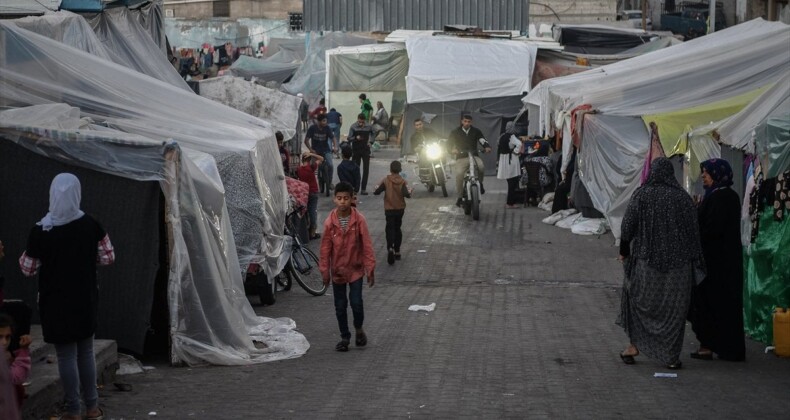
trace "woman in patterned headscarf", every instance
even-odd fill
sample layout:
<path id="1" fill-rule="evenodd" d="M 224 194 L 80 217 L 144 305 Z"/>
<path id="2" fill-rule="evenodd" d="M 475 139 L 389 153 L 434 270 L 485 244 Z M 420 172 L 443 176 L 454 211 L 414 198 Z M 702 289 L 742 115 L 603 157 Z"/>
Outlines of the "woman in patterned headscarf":
<path id="1" fill-rule="evenodd" d="M 625 265 L 625 276 L 621 298 L 621 309 L 617 324 L 623 327 L 630 340 L 630 345 L 619 355 L 625 364 L 634 364 L 634 357 L 642 353 L 663 363 L 670 369 L 681 368 L 680 355 L 692 288 L 697 280 L 701 280 L 702 258 L 696 212 L 692 199 L 681 187 L 675 177 L 672 164 L 667 158 L 661 157 L 652 162 L 650 174 L 645 184 L 635 192 L 628 206 L 622 225 L 620 256 Z"/>
<path id="2" fill-rule="evenodd" d="M 728 161 L 721 159 L 711 159 L 700 163 L 705 196 L 698 209 L 698 215 L 702 248 L 706 263 L 707 275 L 704 280 L 694 288 L 689 316 L 694 331 L 700 344 L 699 349 L 691 354 L 691 358 L 711 360 L 715 352 L 721 360 L 742 361 L 745 357 L 745 348 L 743 310 L 743 261 L 740 237 L 740 217 L 741 203 L 737 193 L 730 188 L 733 183 L 733 173 Z"/>

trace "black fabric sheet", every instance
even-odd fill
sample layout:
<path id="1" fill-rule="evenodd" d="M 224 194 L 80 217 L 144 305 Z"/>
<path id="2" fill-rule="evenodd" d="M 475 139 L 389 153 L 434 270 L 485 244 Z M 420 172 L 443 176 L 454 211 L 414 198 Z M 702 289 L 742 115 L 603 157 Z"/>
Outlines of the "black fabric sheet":
<path id="1" fill-rule="evenodd" d="M 160 224 L 160 188 L 157 182 L 140 182 L 65 164 L 43 157 L 0 137 L 0 238 L 6 247 L 6 257 L 0 264 L 0 269 L 7 280 L 5 286 L 6 298 L 23 300 L 34 309 L 33 323 L 38 322 L 37 293 L 37 279 L 22 277 L 17 261 L 24 250 L 30 230 L 47 212 L 50 182 L 60 172 L 71 172 L 79 178 L 82 188 L 81 209 L 98 220 L 109 234 L 116 251 L 116 264 L 98 269 L 99 295 L 99 324 L 95 337 L 116 340 L 119 347 L 142 354 L 151 313 L 155 279 L 159 268 Z"/>
<path id="2" fill-rule="evenodd" d="M 588 54 L 615 54 L 643 44 L 649 42 L 652 35 L 646 34 L 630 33 L 621 31 L 598 28 L 577 28 L 563 27 L 559 41 L 565 48 L 565 52 Z"/>

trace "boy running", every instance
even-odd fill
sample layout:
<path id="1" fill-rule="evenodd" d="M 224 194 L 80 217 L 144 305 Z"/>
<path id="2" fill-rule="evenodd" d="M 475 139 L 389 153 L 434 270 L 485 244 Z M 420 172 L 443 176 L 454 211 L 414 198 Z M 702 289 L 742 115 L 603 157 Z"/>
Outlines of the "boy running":
<path id="1" fill-rule="evenodd" d="M 390 174 L 385 177 L 374 191 L 374 195 L 378 195 L 384 192 L 384 203 L 386 223 L 385 228 L 388 252 L 388 264 L 393 265 L 395 260 L 401 260 L 400 248 L 402 240 L 402 234 L 401 227 L 406 205 L 405 198 L 411 198 L 411 190 L 407 187 L 407 183 L 400 175 L 402 168 L 401 162 L 396 160 L 390 163 Z"/>

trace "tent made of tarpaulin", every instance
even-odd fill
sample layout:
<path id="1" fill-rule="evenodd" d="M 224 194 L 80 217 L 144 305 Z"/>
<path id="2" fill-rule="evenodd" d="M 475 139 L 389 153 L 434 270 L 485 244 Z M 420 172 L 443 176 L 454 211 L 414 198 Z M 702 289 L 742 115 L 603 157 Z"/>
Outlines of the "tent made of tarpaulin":
<path id="1" fill-rule="evenodd" d="M 212 78 L 199 81 L 199 89 L 200 95 L 231 107 L 269 122 L 274 130 L 282 132 L 286 140 L 294 136 L 300 123 L 299 114 L 300 98 L 236 77 L 225 76 L 225 77 Z"/>
<path id="2" fill-rule="evenodd" d="M 598 209 L 608 217 L 614 236 L 619 237 L 619 221 L 626 207 L 617 204 L 625 194 L 628 198 L 638 183 L 638 177 L 633 177 L 645 155 L 632 155 L 628 149 L 617 148 L 617 144 L 624 141 L 636 141 L 646 152 L 650 137 L 644 116 L 680 112 L 716 103 L 722 104 L 739 96 L 757 92 L 781 78 L 790 62 L 790 49 L 786 48 L 790 39 L 790 26 L 758 19 L 674 46 L 578 74 L 544 81 L 524 98 L 525 109 L 529 114 L 531 134 L 552 133 L 558 127 L 562 130 L 564 139 L 571 139 L 569 111 L 588 103 L 597 114 L 585 115 L 581 139 L 582 161 L 596 162 L 589 154 L 597 150 L 608 156 L 596 160 L 602 165 L 609 161 L 622 161 L 620 166 L 587 167 L 587 172 L 622 180 L 631 179 L 631 184 L 611 182 L 601 178 L 594 179 L 582 172 L 581 177 Z M 598 140 L 604 142 L 586 150 L 588 128 L 595 130 Z M 676 141 L 687 128 L 682 125 L 662 135 Z M 702 122 L 706 116 L 702 112 L 692 126 Z M 571 141 L 564 141 L 563 148 L 569 148 Z M 565 157 L 570 154 L 565 150 L 563 165 L 567 164 Z M 626 133 L 635 139 L 624 139 Z M 602 113 L 608 118 L 598 118 Z M 732 114 L 740 109 L 732 108 Z"/>
<path id="3" fill-rule="evenodd" d="M 326 78 L 327 106 L 335 109 L 344 116 L 344 128 L 348 128 L 356 121 L 356 117 L 360 112 L 359 93 L 365 93 L 373 105 L 380 100 L 390 116 L 402 114 L 405 106 L 406 90 L 405 80 L 409 67 L 409 62 L 404 43 L 386 43 L 334 48 L 326 51 Z"/>
<path id="4" fill-rule="evenodd" d="M 442 36 L 416 36 L 405 39 L 409 60 L 409 72 L 406 79 L 407 105 L 403 120 L 403 127 L 401 139 L 401 154 L 412 153 L 410 138 L 413 133 L 413 121 L 417 118 L 423 118 L 440 137 L 446 138 L 451 130 L 459 126 L 462 114 L 470 114 L 473 118 L 473 125 L 481 129 L 487 140 L 494 144 L 502 131 L 506 121 L 515 117 L 518 112 L 521 96 L 529 89 L 537 51 L 537 46 L 518 40 L 478 39 L 464 39 Z M 488 173 L 495 171 L 496 153 L 482 155 Z"/>
<path id="5" fill-rule="evenodd" d="M 675 111 L 729 98 L 758 89 L 778 79 L 790 60 L 790 26 L 780 22 L 767 22 L 761 19 L 756 19 L 670 47 L 570 76 L 546 80 L 534 88 L 523 100 L 530 119 L 530 131 L 534 134 L 543 133 L 552 134 L 555 128 L 554 121 L 562 110 L 566 112 L 587 103 L 600 112 L 613 115 L 637 116 Z"/>
<path id="6" fill-rule="evenodd" d="M 5 21 L 0 21 L 0 36 L 4 41 L 4 49 L 0 50 L 0 103 L 7 108 L 61 102 L 80 108 L 83 117 L 90 117 L 98 124 L 157 140 L 173 139 L 183 146 L 209 153 L 216 159 L 224 187 L 242 273 L 252 262 L 261 264 L 268 275 L 277 274 L 281 268 L 280 256 L 287 251 L 283 234 L 287 201 L 283 170 L 271 125 L 260 119 L 114 63 L 37 34 Z"/>
<path id="7" fill-rule="evenodd" d="M 66 11 L 48 13 L 43 16 L 27 17 L 10 21 L 10 23 L 102 58 L 163 81 L 181 89 L 191 90 L 168 61 L 166 55 L 152 39 L 149 32 L 135 19 L 134 12 L 122 7 L 107 10 L 93 15 L 89 20 L 80 15 Z"/>
<path id="8" fill-rule="evenodd" d="M 538 48 L 536 62 L 532 80 L 532 86 L 536 86 L 541 82 L 545 80 L 574 74 L 617 62 L 681 43 L 681 41 L 673 37 L 654 37 L 649 42 L 630 49 L 613 54 L 589 54 L 577 53 L 547 48 Z"/>
<path id="9" fill-rule="evenodd" d="M 97 337 L 115 339 L 120 347 L 141 354 L 155 342 L 169 348 L 172 363 L 236 365 L 299 357 L 310 346 L 289 320 L 277 321 L 256 316 L 245 296 L 234 242 L 223 240 L 232 234 L 224 198 L 225 192 L 213 157 L 205 153 L 180 148 L 176 143 L 158 141 L 96 125 L 81 117 L 79 109 L 63 104 L 48 104 L 0 112 L 0 174 L 5 181 L 0 186 L 0 211 L 5 216 L 0 231 L 9 256 L 22 255 L 31 227 L 47 212 L 50 181 L 59 172 L 72 172 L 80 179 L 82 187 L 81 208 L 99 220 L 110 235 L 116 249 L 116 263 L 98 270 L 99 309 Z M 36 281 L 22 278 L 20 270 L 7 270 L 6 296 L 20 298 L 35 308 Z M 264 342 L 268 347 L 265 352 L 256 349 L 252 339 Z"/>
<path id="10" fill-rule="evenodd" d="M 299 37 L 301 38 L 271 38 L 266 48 L 264 56 L 266 58 L 282 55 L 289 57 L 298 58 L 300 61 L 305 59 L 306 53 L 306 45 L 305 38 Z M 283 61 L 281 58 L 279 61 Z"/>
<path id="11" fill-rule="evenodd" d="M 648 43 L 652 40 L 659 37 L 655 34 L 632 28 L 620 28 L 602 25 L 571 25 L 555 24 L 552 28 L 553 37 L 563 46 L 566 52 L 590 54 L 616 54 Z"/>
<path id="12" fill-rule="evenodd" d="M 282 85 L 281 89 L 294 95 L 302 93 L 306 102 L 311 105 L 318 104 L 319 100 L 326 96 L 326 51 L 341 46 L 352 46 L 368 44 L 375 44 L 377 40 L 343 33 L 332 32 L 319 36 L 315 33 L 309 33 L 306 37 L 307 51 L 304 61 L 288 83 Z"/>
<path id="13" fill-rule="evenodd" d="M 406 46 L 409 58 L 409 69 L 406 81 L 407 104 L 450 102 L 486 98 L 501 98 L 519 96 L 530 90 L 537 49 L 534 45 L 518 40 L 478 39 L 464 39 L 442 36 L 425 37 L 419 36 L 406 39 Z"/>
<path id="14" fill-rule="evenodd" d="M 241 77 L 249 80 L 253 77 L 261 82 L 275 82 L 280 84 L 285 82 L 291 78 L 301 64 L 301 60 L 289 62 L 280 62 L 275 60 L 265 59 L 260 59 L 242 55 L 229 68 L 231 75 Z"/>

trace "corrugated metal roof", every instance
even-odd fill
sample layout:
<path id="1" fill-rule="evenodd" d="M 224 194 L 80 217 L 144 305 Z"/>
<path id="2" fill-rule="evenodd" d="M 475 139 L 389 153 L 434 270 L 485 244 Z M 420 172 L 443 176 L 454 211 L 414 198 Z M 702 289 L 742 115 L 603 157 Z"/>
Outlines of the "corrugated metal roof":
<path id="1" fill-rule="evenodd" d="M 515 30 L 526 34 L 529 22 L 529 0 L 304 0 L 304 31 L 386 32 L 390 32 L 400 29 L 425 30 L 442 30 L 445 25 L 465 25 L 476 26 L 484 30 Z"/>
<path id="2" fill-rule="evenodd" d="M 22 16 L 43 14 L 48 11 L 58 11 L 62 0 L 2 0 L 0 3 L 0 15 L 18 15 Z"/>

